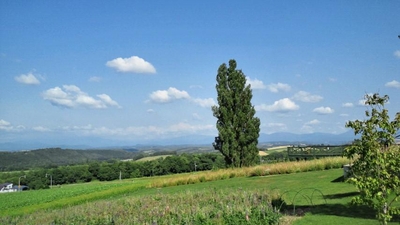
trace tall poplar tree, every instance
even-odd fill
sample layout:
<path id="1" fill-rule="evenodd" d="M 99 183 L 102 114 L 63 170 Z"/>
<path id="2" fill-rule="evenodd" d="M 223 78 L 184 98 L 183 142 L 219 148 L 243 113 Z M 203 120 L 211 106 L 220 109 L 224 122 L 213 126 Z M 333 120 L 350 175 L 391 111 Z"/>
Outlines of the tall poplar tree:
<path id="1" fill-rule="evenodd" d="M 229 60 L 229 69 L 224 62 L 219 68 L 216 79 L 217 83 L 216 88 L 218 96 L 218 102 L 219 106 L 212 106 L 213 115 L 217 118 L 216 128 L 218 129 L 219 135 L 213 144 L 214 148 L 223 154 L 227 167 L 240 167 L 253 165 L 258 162 L 258 150 L 257 146 L 260 128 L 260 122 L 259 118 L 255 117 L 255 110 L 251 103 L 252 95 L 251 85 L 246 85 L 246 77 L 242 71 L 236 69 L 237 64 L 235 60 Z"/>

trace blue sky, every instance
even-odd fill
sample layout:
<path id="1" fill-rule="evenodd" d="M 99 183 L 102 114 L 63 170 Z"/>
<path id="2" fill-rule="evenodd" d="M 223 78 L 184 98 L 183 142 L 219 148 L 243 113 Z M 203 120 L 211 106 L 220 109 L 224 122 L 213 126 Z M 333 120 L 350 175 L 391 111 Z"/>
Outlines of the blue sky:
<path id="1" fill-rule="evenodd" d="M 0 4 L 0 143 L 52 139 L 61 143 L 78 137 L 119 141 L 135 144 L 144 140 L 161 139 L 191 135 L 216 135 L 215 121 L 210 108 L 216 103 L 215 79 L 218 67 L 234 58 L 253 89 L 253 104 L 261 121 L 261 133 L 287 132 L 298 133 L 342 133 L 348 131 L 344 126 L 347 120 L 363 119 L 366 108 L 362 101 L 364 94 L 377 93 L 390 95 L 389 111 L 392 116 L 400 110 L 400 38 L 400 1 L 139 1 L 14 1 L 3 0 Z"/>

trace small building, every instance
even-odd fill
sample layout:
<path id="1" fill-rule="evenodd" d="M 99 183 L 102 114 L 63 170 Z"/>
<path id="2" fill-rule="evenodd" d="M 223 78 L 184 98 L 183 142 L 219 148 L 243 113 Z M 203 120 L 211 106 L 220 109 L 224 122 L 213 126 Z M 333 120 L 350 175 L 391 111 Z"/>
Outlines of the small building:
<path id="1" fill-rule="evenodd" d="M 0 193 L 13 192 L 18 191 L 14 189 L 13 188 L 13 184 L 11 183 L 3 183 L 5 184 L 0 184 Z"/>
<path id="2" fill-rule="evenodd" d="M 19 186 L 17 185 L 13 185 L 13 183 L 3 183 L 5 184 L 0 184 L 0 193 L 16 192 L 19 191 L 28 190 L 28 186 L 24 185 Z"/>

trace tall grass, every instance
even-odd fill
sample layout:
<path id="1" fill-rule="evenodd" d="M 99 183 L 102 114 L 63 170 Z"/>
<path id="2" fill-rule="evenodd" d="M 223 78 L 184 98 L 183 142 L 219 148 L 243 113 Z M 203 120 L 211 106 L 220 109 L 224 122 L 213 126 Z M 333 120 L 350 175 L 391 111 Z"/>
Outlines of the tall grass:
<path id="1" fill-rule="evenodd" d="M 226 179 L 236 177 L 266 176 L 268 175 L 287 174 L 301 172 L 324 170 L 328 169 L 341 168 L 343 165 L 348 163 L 348 159 L 341 157 L 328 157 L 326 158 L 306 161 L 290 162 L 284 162 L 273 164 L 265 164 L 252 167 L 229 169 L 223 169 L 216 171 L 209 171 L 199 172 L 189 175 L 188 174 L 178 175 L 173 177 L 165 178 L 161 177 L 150 183 L 150 187 L 162 187 L 182 185 Z"/>
<path id="2" fill-rule="evenodd" d="M 160 192 L 158 194 L 139 197 L 129 197 L 111 201 L 98 201 L 68 208 L 49 211 L 40 211 L 34 214 L 24 216 L 0 218 L 0 223 L 5 224 L 155 224 L 159 225 L 166 224 L 277 224 L 281 216 L 272 203 L 279 197 L 264 190 L 247 191 L 239 189 L 228 189 L 220 190 L 213 189 L 194 192 L 190 191 L 174 194 L 164 194 Z"/>

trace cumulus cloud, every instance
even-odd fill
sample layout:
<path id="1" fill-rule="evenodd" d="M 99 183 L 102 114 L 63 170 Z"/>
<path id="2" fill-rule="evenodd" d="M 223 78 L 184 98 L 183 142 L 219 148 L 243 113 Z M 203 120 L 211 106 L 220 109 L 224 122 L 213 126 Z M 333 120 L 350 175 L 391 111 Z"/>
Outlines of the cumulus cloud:
<path id="1" fill-rule="evenodd" d="M 210 107 L 214 105 L 216 105 L 216 103 L 213 98 L 194 98 L 189 95 L 187 91 L 181 90 L 176 89 L 178 88 L 171 87 L 166 90 L 159 90 L 152 92 L 149 96 L 149 100 L 145 101 L 147 102 L 160 103 L 167 103 L 172 102 L 178 100 L 189 100 L 189 101 L 198 105 L 202 107 Z"/>
<path id="2" fill-rule="evenodd" d="M 299 106 L 294 103 L 296 102 L 294 102 L 288 98 L 284 98 L 277 101 L 276 101 L 271 105 L 262 104 L 254 107 L 257 111 L 261 111 L 280 112 L 285 112 L 294 111 L 299 109 Z"/>
<path id="3" fill-rule="evenodd" d="M 395 57 L 400 59 L 400 50 L 396 50 L 393 54 Z"/>
<path id="4" fill-rule="evenodd" d="M 113 106 L 120 108 L 121 108 L 117 102 L 111 99 L 111 97 L 106 94 L 100 94 L 96 96 L 101 99 L 106 105 Z"/>
<path id="5" fill-rule="evenodd" d="M 25 127 L 21 125 L 15 126 L 14 126 L 9 122 L 5 120 L 1 119 L 0 120 L 0 130 L 9 131 L 20 131 L 25 129 Z"/>
<path id="6" fill-rule="evenodd" d="M 322 123 L 318 120 L 316 119 L 309 121 L 304 124 L 306 125 L 316 125 Z"/>
<path id="7" fill-rule="evenodd" d="M 267 87 L 270 92 L 276 93 L 280 91 L 286 91 L 284 92 L 290 91 L 291 88 L 290 85 L 282 83 L 271 83 L 273 84 L 269 84 Z"/>
<path id="8" fill-rule="evenodd" d="M 309 102 L 313 103 L 321 101 L 324 98 L 321 96 L 317 95 L 313 95 L 305 91 L 299 91 L 292 97 L 295 101 L 296 100 L 304 102 Z"/>
<path id="9" fill-rule="evenodd" d="M 7 130 L 11 127 L 11 123 L 7 121 L 1 119 L 0 122 L 0 130 Z"/>
<path id="10" fill-rule="evenodd" d="M 354 106 L 353 103 L 344 103 L 343 102 L 342 107 L 349 108 L 353 107 Z"/>
<path id="11" fill-rule="evenodd" d="M 266 87 L 263 82 L 264 81 L 257 80 L 259 79 L 254 79 L 254 80 L 249 77 L 246 77 L 246 85 L 249 85 L 250 84 L 252 89 L 265 89 Z"/>
<path id="12" fill-rule="evenodd" d="M 29 85 L 36 85 L 40 84 L 40 82 L 31 71 L 30 73 L 26 74 L 22 74 L 19 76 L 17 76 L 14 78 L 17 82 Z"/>
<path id="13" fill-rule="evenodd" d="M 156 70 L 152 64 L 137 56 L 133 56 L 129 58 L 117 58 L 107 62 L 106 65 L 107 66 L 115 69 L 119 72 L 130 73 L 156 73 Z"/>
<path id="14" fill-rule="evenodd" d="M 181 91 L 173 87 L 171 87 L 166 90 L 159 90 L 155 91 L 150 94 L 150 100 L 151 102 L 160 103 L 167 103 L 175 100 L 182 99 L 190 99 L 190 95 L 185 91 Z"/>
<path id="15" fill-rule="evenodd" d="M 216 103 L 213 98 L 209 98 L 203 99 L 199 98 L 196 98 L 192 99 L 193 102 L 198 105 L 202 107 L 210 107 L 216 105 Z"/>
<path id="16" fill-rule="evenodd" d="M 328 107 L 320 107 L 316 108 L 312 111 L 315 112 L 318 114 L 324 115 L 326 114 L 330 114 L 334 112 L 334 110 L 332 108 Z"/>
<path id="17" fill-rule="evenodd" d="M 49 101 L 52 105 L 68 108 L 77 108 L 81 107 L 85 108 L 102 109 L 107 108 L 110 106 L 120 107 L 118 103 L 110 98 L 112 97 L 105 94 L 100 94 L 95 98 L 80 90 L 80 88 L 74 85 L 63 85 L 63 88 L 55 87 L 47 90 L 42 93 L 43 100 Z"/>
<path id="18" fill-rule="evenodd" d="M 388 82 L 384 85 L 387 87 L 396 88 L 400 88 L 400 82 L 399 82 L 395 80 Z"/>

